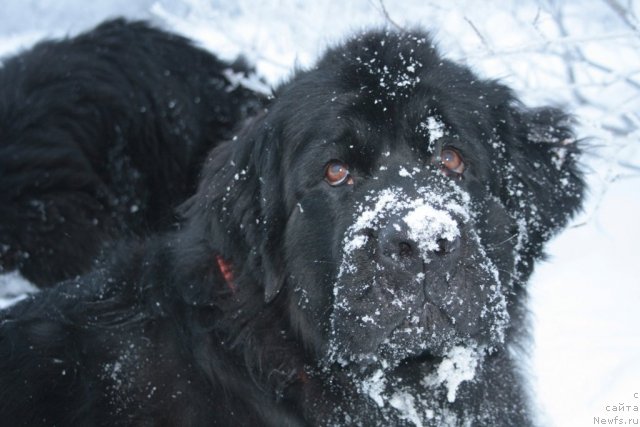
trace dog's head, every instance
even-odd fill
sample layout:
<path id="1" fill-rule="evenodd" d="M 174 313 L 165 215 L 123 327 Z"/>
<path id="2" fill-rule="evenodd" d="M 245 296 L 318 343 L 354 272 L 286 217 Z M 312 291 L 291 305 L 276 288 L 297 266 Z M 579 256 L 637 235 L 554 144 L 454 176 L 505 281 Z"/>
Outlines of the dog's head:
<path id="1" fill-rule="evenodd" d="M 232 259 L 239 282 L 260 283 L 266 304 L 286 300 L 290 325 L 324 364 L 397 366 L 401 361 L 428 356 L 443 357 L 455 348 L 493 349 L 505 341 L 514 304 L 544 242 L 567 221 L 580 205 L 583 185 L 575 163 L 576 145 L 566 116 L 555 108 L 526 109 L 503 84 L 481 79 L 466 69 L 440 57 L 424 33 L 369 32 L 329 51 L 313 69 L 301 72 L 280 88 L 267 112 L 239 135 L 213 153 L 190 211 L 206 226 L 205 235 L 214 236 L 213 249 Z"/>

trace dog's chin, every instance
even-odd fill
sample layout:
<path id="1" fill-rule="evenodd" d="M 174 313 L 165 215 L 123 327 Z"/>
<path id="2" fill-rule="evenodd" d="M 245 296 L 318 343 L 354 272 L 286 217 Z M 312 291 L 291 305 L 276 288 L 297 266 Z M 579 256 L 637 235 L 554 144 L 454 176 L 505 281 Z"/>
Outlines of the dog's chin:
<path id="1" fill-rule="evenodd" d="M 455 329 L 444 313 L 436 306 L 420 297 L 418 289 L 424 283 L 415 283 L 415 277 L 408 278 L 401 283 L 388 283 L 387 277 L 377 277 L 378 289 L 391 290 L 393 299 L 385 301 L 385 291 L 381 292 L 364 287 L 358 282 L 341 284 L 346 291 L 347 297 L 342 299 L 335 305 L 331 318 L 331 331 L 325 359 L 328 365 L 333 363 L 359 371 L 366 371 L 380 368 L 386 371 L 408 363 L 427 362 L 436 358 L 442 358 L 452 343 L 459 341 Z M 376 292 L 380 295 L 377 299 L 371 296 Z"/>
<path id="2" fill-rule="evenodd" d="M 331 350 L 327 352 L 322 363 L 327 367 L 335 367 L 349 371 L 354 374 L 366 376 L 377 370 L 381 370 L 385 372 L 402 372 L 418 368 L 423 372 L 440 363 L 447 354 L 453 344 L 465 345 L 464 340 L 458 339 L 453 335 L 434 340 L 430 340 L 423 335 L 417 334 L 411 335 L 397 334 L 395 329 L 380 345 L 373 349 L 356 351 L 352 347 L 348 350 L 339 348 L 339 346 L 330 346 Z M 353 345 L 355 341 L 351 340 L 349 344 Z"/>
<path id="3" fill-rule="evenodd" d="M 362 380 L 369 378 L 377 372 L 382 372 L 386 377 L 409 380 L 414 377 L 422 378 L 427 375 L 435 371 L 445 357 L 445 355 L 435 355 L 428 351 L 422 351 L 424 352 L 408 355 L 402 359 L 392 360 L 385 358 L 381 355 L 371 354 L 364 354 L 355 356 L 351 358 L 345 363 L 339 363 L 331 362 L 326 368 L 334 372 L 340 371 L 348 377 L 355 381 Z"/>

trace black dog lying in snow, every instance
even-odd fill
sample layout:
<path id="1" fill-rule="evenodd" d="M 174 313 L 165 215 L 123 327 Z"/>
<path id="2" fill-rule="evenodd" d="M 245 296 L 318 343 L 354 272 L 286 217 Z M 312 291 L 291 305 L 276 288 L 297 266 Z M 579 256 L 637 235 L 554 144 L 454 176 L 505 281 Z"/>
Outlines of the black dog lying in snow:
<path id="1" fill-rule="evenodd" d="M 106 23 L 87 33 L 68 40 L 41 43 L 29 51 L 5 61 L 0 71 L 0 261 L 0 272 L 18 268 L 27 279 L 43 287 L 88 271 L 104 244 L 119 237 L 142 235 L 167 228 L 174 222 L 173 209 L 196 191 L 198 172 L 207 153 L 216 143 L 231 137 L 233 128 L 261 105 L 260 96 L 242 87 L 234 87 L 235 77 L 250 70 L 240 62 L 228 65 L 182 38 L 141 24 L 117 20 Z"/>
<path id="2" fill-rule="evenodd" d="M 3 313 L 0 348 L 0 414 L 27 425 L 272 425 L 435 425 L 523 426 L 532 424 L 531 407 L 509 349 L 525 335 L 526 282 L 547 238 L 562 227 L 580 205 L 583 186 L 575 161 L 577 150 L 564 114 L 552 108 L 526 109 L 505 86 L 479 77 L 439 56 L 424 33 L 369 32 L 327 52 L 314 69 L 301 72 L 277 90 L 275 102 L 232 140 L 211 151 L 196 195 L 183 206 L 184 226 L 179 231 L 117 249 L 106 264 L 87 275 L 36 295 Z"/>

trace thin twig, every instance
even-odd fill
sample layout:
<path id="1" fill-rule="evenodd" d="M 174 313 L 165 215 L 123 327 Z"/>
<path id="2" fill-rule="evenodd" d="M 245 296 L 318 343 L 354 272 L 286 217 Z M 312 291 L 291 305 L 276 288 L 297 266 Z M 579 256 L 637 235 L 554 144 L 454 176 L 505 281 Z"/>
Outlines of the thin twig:
<path id="1" fill-rule="evenodd" d="M 625 161 L 621 161 L 620 160 L 619 165 L 623 167 L 640 173 L 640 165 L 631 164 L 631 163 Z"/>
<path id="2" fill-rule="evenodd" d="M 395 28 L 399 30 L 399 31 L 406 32 L 405 28 L 404 28 L 394 21 L 390 16 L 385 6 L 384 1 L 385 0 L 379 0 L 380 9 L 384 16 L 387 21 L 392 24 Z"/>
<path id="3" fill-rule="evenodd" d="M 483 35 L 471 20 L 465 16 L 464 15 L 464 20 L 469 24 L 478 37 L 489 52 L 493 53 L 493 49 L 492 48 L 486 39 Z"/>
<path id="4" fill-rule="evenodd" d="M 615 0 L 603 0 L 619 17 L 624 23 L 636 32 L 640 33 L 640 28 L 637 23 L 633 22 L 635 16 L 631 15 L 627 9 L 626 9 Z"/>
<path id="5" fill-rule="evenodd" d="M 563 46 L 583 44 L 591 42 L 600 42 L 606 40 L 629 39 L 637 39 L 637 35 L 629 31 L 624 33 L 617 33 L 586 37 L 560 37 L 537 43 L 533 43 L 526 45 L 517 46 L 513 48 L 495 51 L 490 54 L 470 55 L 466 55 L 465 58 L 476 59 L 481 59 L 489 57 L 498 56 L 517 55 L 535 53 L 557 45 Z"/>
<path id="6" fill-rule="evenodd" d="M 576 45 L 572 47 L 565 47 L 563 56 L 568 79 L 570 83 L 575 84 L 577 83 L 574 67 L 574 63 L 573 59 L 576 57 L 584 59 L 584 55 L 580 49 L 580 45 Z M 563 13 L 561 8 L 558 7 L 553 11 L 552 16 L 560 32 L 563 37 L 568 37 L 569 33 L 565 26 Z M 589 104 L 589 100 L 581 93 L 578 86 L 571 90 L 578 103 L 585 105 Z"/>

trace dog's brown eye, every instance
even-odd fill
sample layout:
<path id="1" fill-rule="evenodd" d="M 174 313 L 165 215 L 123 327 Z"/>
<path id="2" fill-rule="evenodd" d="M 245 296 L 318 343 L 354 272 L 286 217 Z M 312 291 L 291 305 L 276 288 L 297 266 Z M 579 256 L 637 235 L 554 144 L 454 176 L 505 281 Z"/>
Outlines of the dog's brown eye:
<path id="1" fill-rule="evenodd" d="M 460 154 L 455 150 L 450 148 L 446 148 L 441 151 L 441 160 L 440 158 L 441 165 L 445 173 L 452 173 L 457 175 L 461 175 L 465 169 L 465 165 Z"/>
<path id="2" fill-rule="evenodd" d="M 342 162 L 338 160 L 331 160 L 327 165 L 325 169 L 325 179 L 330 185 L 334 186 L 338 186 L 344 184 L 353 185 L 353 179 L 350 175 L 347 165 Z"/>

